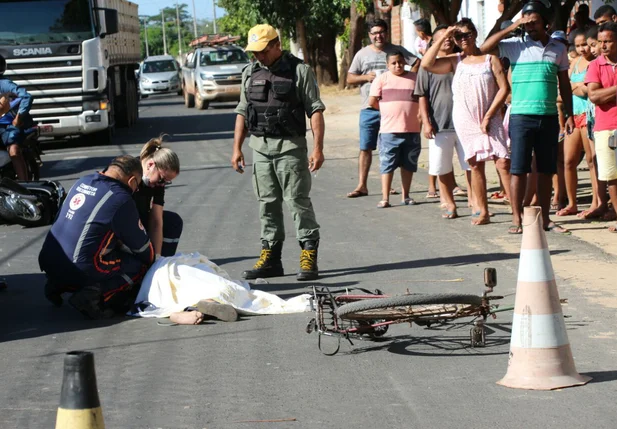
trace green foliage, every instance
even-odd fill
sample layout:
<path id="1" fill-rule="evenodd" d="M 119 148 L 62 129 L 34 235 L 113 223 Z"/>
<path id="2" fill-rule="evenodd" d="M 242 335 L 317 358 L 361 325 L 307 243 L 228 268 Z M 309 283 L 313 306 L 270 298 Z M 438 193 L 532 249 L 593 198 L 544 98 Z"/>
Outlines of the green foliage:
<path id="1" fill-rule="evenodd" d="M 260 23 L 267 23 L 281 30 L 282 35 L 296 36 L 296 21 L 301 19 L 305 24 L 307 40 L 308 43 L 318 38 L 324 30 L 331 30 L 338 34 L 342 34 L 345 29 L 344 22 L 349 13 L 349 7 L 352 1 L 368 2 L 371 0 L 306 0 L 301 2 L 284 0 L 219 0 L 217 4 L 227 10 L 227 14 L 220 21 L 220 25 L 227 32 L 242 36 L 242 43 L 246 43 L 247 31 L 253 26 Z"/>
<path id="2" fill-rule="evenodd" d="M 147 22 L 149 55 L 160 55 L 164 54 L 164 48 L 162 26 L 162 18 L 161 13 L 156 15 L 141 17 L 141 28 L 140 33 L 142 58 L 146 57 L 145 38 L 145 24 Z M 165 20 L 165 27 L 167 47 L 167 53 L 173 56 L 178 56 L 180 50 L 180 46 L 178 42 L 178 30 L 176 10 L 175 6 L 165 8 L 161 11 Z M 179 4 L 178 9 L 178 13 L 180 20 L 180 43 L 182 48 L 182 52 L 185 53 L 189 50 L 189 44 L 194 38 L 193 19 L 188 10 L 188 4 Z M 213 25 L 211 21 L 207 20 L 198 20 L 198 34 L 205 34 L 213 32 Z"/>
<path id="3" fill-rule="evenodd" d="M 239 44 L 242 46 L 246 45 L 248 32 L 252 27 L 260 23 L 268 22 L 260 13 L 258 9 L 254 7 L 253 2 L 248 0 L 219 0 L 218 5 L 226 10 L 228 13 L 218 20 L 217 23 L 223 33 L 235 35 L 241 37 Z"/>

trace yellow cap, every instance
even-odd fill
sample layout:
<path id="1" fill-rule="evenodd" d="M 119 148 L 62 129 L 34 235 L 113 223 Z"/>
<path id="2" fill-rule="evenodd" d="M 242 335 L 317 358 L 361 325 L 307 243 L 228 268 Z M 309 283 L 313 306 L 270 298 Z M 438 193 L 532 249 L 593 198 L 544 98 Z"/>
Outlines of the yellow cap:
<path id="1" fill-rule="evenodd" d="M 264 50 L 269 42 L 279 37 L 277 32 L 272 26 L 265 24 L 261 24 L 255 26 L 249 30 L 248 35 L 248 44 L 245 50 L 248 51 L 259 52 Z"/>

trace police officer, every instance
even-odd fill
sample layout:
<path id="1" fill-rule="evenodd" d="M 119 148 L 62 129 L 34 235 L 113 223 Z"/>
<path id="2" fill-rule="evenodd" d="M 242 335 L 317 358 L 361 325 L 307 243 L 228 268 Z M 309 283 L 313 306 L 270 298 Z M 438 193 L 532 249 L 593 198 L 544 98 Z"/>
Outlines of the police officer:
<path id="1" fill-rule="evenodd" d="M 247 51 L 252 53 L 257 61 L 246 67 L 243 73 L 241 99 L 236 109 L 237 115 L 235 126 L 233 154 L 231 159 L 232 167 L 238 172 L 243 173 L 245 165 L 242 146 L 247 133 L 251 134 L 249 146 L 253 149 L 253 185 L 260 207 L 261 234 L 262 248 L 260 257 L 252 269 L 243 272 L 243 278 L 250 279 L 280 276 L 284 274 L 281 259 L 282 244 L 285 238 L 282 206 L 284 200 L 294 219 L 297 237 L 301 248 L 300 265 L 297 280 L 315 280 L 318 276 L 317 256 L 319 241 L 319 225 L 316 220 L 309 194 L 311 187 L 311 173 L 319 169 L 324 161 L 323 150 L 324 125 L 323 112 L 326 108 L 320 98 L 318 85 L 313 71 L 299 59 L 287 52 L 282 51 L 278 34 L 271 25 L 258 25 L 249 30 Z M 306 135 L 306 115 L 310 118 L 314 144 L 312 153 L 308 155 Z"/>
<path id="2" fill-rule="evenodd" d="M 87 317 L 95 319 L 111 317 L 114 313 L 127 311 L 139 288 L 139 283 L 154 260 L 154 250 L 139 216 L 132 194 L 137 190 L 142 179 L 143 170 L 139 159 L 126 155 L 115 158 L 104 172 L 91 174 L 78 180 L 69 191 L 57 219 L 48 233 L 39 256 L 40 269 L 46 272 L 48 282 L 45 288 L 45 297 L 57 306 L 62 305 L 62 292 L 74 292 L 68 302 Z"/>

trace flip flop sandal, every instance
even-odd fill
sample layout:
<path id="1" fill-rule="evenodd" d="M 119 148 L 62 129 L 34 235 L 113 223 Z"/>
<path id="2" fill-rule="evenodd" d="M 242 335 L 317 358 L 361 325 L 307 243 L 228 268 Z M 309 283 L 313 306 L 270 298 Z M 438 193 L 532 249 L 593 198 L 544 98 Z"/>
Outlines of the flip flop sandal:
<path id="1" fill-rule="evenodd" d="M 512 224 L 508 229 L 508 234 L 517 235 L 519 235 L 523 233 L 523 229 L 522 226 Z"/>
<path id="2" fill-rule="evenodd" d="M 452 219 L 458 218 L 458 215 L 456 210 L 451 210 L 453 211 L 447 210 L 442 214 L 442 218 L 445 219 L 451 220 Z"/>
<path id="3" fill-rule="evenodd" d="M 351 192 L 350 191 L 347 195 L 347 198 L 356 198 L 361 197 L 368 196 L 368 192 L 358 191 L 359 190 L 355 190 Z"/>
<path id="4" fill-rule="evenodd" d="M 381 209 L 385 208 L 389 208 L 392 207 L 390 203 L 387 201 L 383 200 L 378 203 L 377 208 Z"/>
<path id="5" fill-rule="evenodd" d="M 612 225 L 608 227 L 608 231 L 611 233 L 617 233 L 617 225 Z"/>
<path id="6" fill-rule="evenodd" d="M 390 191 L 390 195 L 398 195 L 401 193 L 396 190 L 392 188 Z"/>
<path id="7" fill-rule="evenodd" d="M 566 216 L 578 215 L 578 210 L 574 210 L 566 208 L 562 208 L 564 209 L 559 210 L 554 214 L 557 216 L 561 216 L 559 217 Z"/>
<path id="8" fill-rule="evenodd" d="M 407 198 L 401 202 L 401 205 L 417 205 L 417 203 L 414 199 L 410 198 Z"/>
<path id="9" fill-rule="evenodd" d="M 467 196 L 467 192 L 463 190 L 462 189 L 457 187 L 453 191 L 453 196 Z"/>
<path id="10" fill-rule="evenodd" d="M 437 192 L 427 192 L 425 199 L 426 198 L 439 198 L 439 193 Z"/>
<path id="11" fill-rule="evenodd" d="M 545 232 L 551 232 L 563 235 L 572 235 L 572 232 L 561 226 L 557 224 L 552 224 L 545 228 L 544 229 Z"/>
<path id="12" fill-rule="evenodd" d="M 479 211 L 471 214 L 472 219 L 473 218 L 476 218 L 480 216 L 481 212 Z M 494 213 L 489 211 L 488 214 L 489 217 L 494 217 L 495 215 Z"/>

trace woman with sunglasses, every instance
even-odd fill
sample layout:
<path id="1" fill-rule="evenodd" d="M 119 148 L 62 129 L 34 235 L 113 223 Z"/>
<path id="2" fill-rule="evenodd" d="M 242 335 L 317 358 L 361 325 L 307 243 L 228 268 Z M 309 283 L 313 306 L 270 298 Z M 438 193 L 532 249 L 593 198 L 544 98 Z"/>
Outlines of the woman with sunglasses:
<path id="1" fill-rule="evenodd" d="M 452 87 L 454 107 L 453 114 L 454 127 L 465 153 L 465 157 L 471 168 L 472 176 L 473 206 L 472 225 L 482 225 L 490 223 L 488 208 L 485 169 L 485 160 L 494 159 L 506 192 L 510 190 L 509 158 L 506 142 L 506 136 L 502 121 L 501 111 L 509 91 L 509 85 L 499 58 L 493 55 L 484 55 L 476 45 L 477 31 L 471 20 L 465 17 L 453 26 L 448 28 L 441 38 L 435 41 L 422 59 L 421 66 L 430 72 L 437 74 L 454 73 Z M 455 42 L 462 52 L 445 57 L 436 58 L 443 43 L 450 37 L 454 38 Z"/>
<path id="2" fill-rule="evenodd" d="M 180 216 L 176 213 L 164 210 L 165 185 L 170 185 L 180 172 L 180 165 L 178 155 L 170 149 L 162 146 L 162 138 L 153 138 L 144 145 L 140 154 L 140 158 L 143 169 L 143 176 L 142 181 L 134 197 L 142 223 L 147 231 L 154 248 L 155 256 L 173 256 L 176 252 L 183 226 L 183 222 Z"/>

